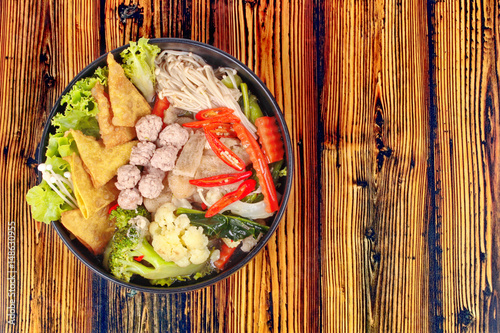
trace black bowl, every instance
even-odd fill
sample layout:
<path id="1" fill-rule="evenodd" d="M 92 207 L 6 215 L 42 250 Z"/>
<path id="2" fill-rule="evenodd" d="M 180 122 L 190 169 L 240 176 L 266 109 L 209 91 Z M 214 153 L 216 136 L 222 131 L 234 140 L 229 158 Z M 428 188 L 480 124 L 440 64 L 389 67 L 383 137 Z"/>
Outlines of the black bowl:
<path id="1" fill-rule="evenodd" d="M 125 287 L 145 292 L 164 293 L 174 293 L 190 291 L 208 286 L 226 278 L 244 266 L 262 249 L 275 231 L 284 213 L 292 186 L 293 168 L 293 153 L 289 133 L 282 113 L 274 98 L 261 80 L 245 65 L 230 55 L 212 46 L 202 43 L 184 39 L 160 38 L 148 41 L 157 45 L 162 49 L 169 49 L 189 51 L 199 55 L 204 58 L 207 63 L 215 68 L 222 66 L 236 69 L 238 73 L 248 85 L 250 90 L 258 99 L 263 112 L 267 115 L 276 117 L 284 140 L 285 148 L 285 155 L 288 174 L 281 189 L 283 193 L 279 210 L 274 216 L 269 230 L 251 251 L 242 255 L 235 260 L 229 262 L 225 270 L 218 274 L 212 275 L 202 279 L 183 284 L 178 283 L 170 287 L 157 287 L 149 285 L 147 281 L 138 280 L 128 283 L 117 279 L 103 268 L 100 259 L 89 252 L 78 240 L 72 239 L 70 234 L 59 221 L 52 223 L 56 231 L 66 245 L 76 256 L 80 260 L 95 273 L 108 280 Z M 56 114 L 64 111 L 65 107 L 61 106 L 61 98 L 69 91 L 76 81 L 92 75 L 99 66 L 106 66 L 106 53 L 85 68 L 73 79 L 60 96 L 52 110 L 44 129 L 37 156 L 38 163 L 43 163 L 50 133 L 54 133 L 55 129 L 51 124 L 51 120 Z M 119 59 L 119 53 L 129 46 L 125 45 L 110 52 Z M 41 173 L 38 171 L 38 178 L 41 182 Z"/>

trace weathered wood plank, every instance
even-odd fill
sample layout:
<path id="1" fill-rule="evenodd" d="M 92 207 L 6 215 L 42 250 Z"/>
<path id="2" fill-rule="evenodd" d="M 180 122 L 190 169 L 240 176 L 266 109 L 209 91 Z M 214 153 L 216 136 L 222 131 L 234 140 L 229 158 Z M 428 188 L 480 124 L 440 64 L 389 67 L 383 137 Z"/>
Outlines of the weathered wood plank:
<path id="1" fill-rule="evenodd" d="M 376 1 L 325 1 L 324 8 L 325 35 L 324 48 L 324 84 L 321 101 L 322 123 L 324 127 L 324 148 L 322 154 L 322 240 L 321 263 L 322 325 L 325 331 L 342 331 L 425 332 L 429 330 L 428 252 L 427 243 L 428 181 L 427 177 L 428 139 L 428 57 L 426 27 L 426 5 L 422 2 Z"/>
<path id="2" fill-rule="evenodd" d="M 24 198 L 28 189 L 35 184 L 34 154 L 50 109 L 58 96 L 73 77 L 86 65 L 99 54 L 98 31 L 99 4 L 76 1 L 70 3 L 39 2 L 13 2 L 1 12 L 0 68 L 1 82 L 0 145 L 4 151 L 0 158 L 2 217 L 1 234 L 7 236 L 8 220 L 16 223 L 16 291 L 16 326 L 6 325 L 5 330 L 29 332 L 90 330 L 91 318 L 87 315 L 92 307 L 89 289 L 90 273 L 66 248 L 51 227 L 34 223 Z M 2 288 L 0 292 L 1 311 L 0 320 L 4 326 L 8 298 L 6 286 L 7 266 L 1 265 Z M 7 242 L 1 242 L 1 253 L 7 255 Z"/>
<path id="3" fill-rule="evenodd" d="M 441 268 L 439 302 L 440 306 L 436 308 L 437 323 L 436 328 L 446 332 L 466 331 L 471 332 L 498 332 L 498 304 L 499 272 L 498 265 L 499 247 L 493 248 L 493 228 L 498 228 L 499 215 L 499 196 L 497 192 L 499 183 L 498 160 L 500 145 L 498 140 L 499 122 L 499 68 L 498 50 L 500 38 L 499 9 L 497 1 L 448 1 L 432 3 L 433 27 L 432 41 L 435 53 L 434 73 L 436 122 L 435 135 L 436 220 L 437 242 L 437 260 Z M 498 234 L 495 242 L 499 241 Z"/>

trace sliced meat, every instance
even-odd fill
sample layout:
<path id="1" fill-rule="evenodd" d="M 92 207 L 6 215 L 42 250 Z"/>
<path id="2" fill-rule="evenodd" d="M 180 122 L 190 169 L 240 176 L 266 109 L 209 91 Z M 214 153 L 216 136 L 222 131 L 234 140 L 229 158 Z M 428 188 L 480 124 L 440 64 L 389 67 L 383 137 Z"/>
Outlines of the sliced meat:
<path id="1" fill-rule="evenodd" d="M 172 123 L 174 124 L 169 125 L 162 130 L 159 135 L 157 143 L 160 147 L 168 146 L 172 146 L 178 149 L 182 148 L 189 138 L 189 134 L 187 130 L 177 123 Z"/>
<path id="2" fill-rule="evenodd" d="M 193 177 L 200 164 L 204 149 L 206 141 L 205 135 L 202 131 L 198 131 L 193 134 L 184 146 L 176 163 L 173 173 L 176 175 L 182 176 Z"/>
<path id="3" fill-rule="evenodd" d="M 152 142 L 156 141 L 160 132 L 162 128 L 163 122 L 160 116 L 154 115 L 146 115 L 138 120 L 135 126 L 137 136 L 140 141 L 152 141 Z"/>
<path id="4" fill-rule="evenodd" d="M 139 142 L 136 146 L 132 148 L 132 151 L 130 157 L 130 164 L 134 165 L 138 165 L 145 166 L 148 164 L 156 149 L 156 145 L 151 142 Z"/>
<path id="5" fill-rule="evenodd" d="M 119 196 L 117 201 L 119 206 L 124 209 L 131 210 L 135 210 L 138 206 L 142 204 L 143 200 L 143 198 L 137 188 L 132 188 L 134 189 L 126 189 L 120 192 Z"/>
<path id="6" fill-rule="evenodd" d="M 140 193 L 144 198 L 153 199 L 159 196 L 164 187 L 162 183 L 162 179 L 156 176 L 150 174 L 142 177 L 140 181 L 138 187 Z"/>
<path id="7" fill-rule="evenodd" d="M 151 166 L 152 166 L 166 172 L 171 170 L 174 168 L 176 159 L 177 157 L 178 149 L 172 146 L 166 146 L 155 150 L 153 155 L 151 159 Z"/>
<path id="8" fill-rule="evenodd" d="M 128 189 L 130 188 L 134 188 L 137 184 L 141 178 L 141 172 L 137 167 L 133 165 L 128 164 L 120 167 L 117 172 L 117 181 L 114 186 L 120 190 Z"/>

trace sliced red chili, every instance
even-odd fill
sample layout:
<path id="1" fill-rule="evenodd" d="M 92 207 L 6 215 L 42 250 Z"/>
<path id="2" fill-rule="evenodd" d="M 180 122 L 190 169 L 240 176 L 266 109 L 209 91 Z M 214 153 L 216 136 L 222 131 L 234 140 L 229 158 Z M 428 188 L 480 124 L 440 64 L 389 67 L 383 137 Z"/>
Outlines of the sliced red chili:
<path id="1" fill-rule="evenodd" d="M 233 137 L 234 138 L 236 137 L 236 133 L 233 128 L 232 124 L 226 123 L 213 123 L 205 126 L 204 128 L 208 130 L 220 138 L 229 138 Z"/>
<path id="2" fill-rule="evenodd" d="M 202 187 L 210 187 L 221 186 L 235 183 L 242 180 L 246 179 L 252 175 L 252 171 L 247 171 L 242 173 L 228 174 L 219 175 L 200 179 L 189 180 L 190 184 Z"/>
<path id="3" fill-rule="evenodd" d="M 118 203 L 115 204 L 109 207 L 108 211 L 108 215 L 112 213 L 111 212 L 117 208 L 118 207 Z"/>
<path id="4" fill-rule="evenodd" d="M 233 168 L 238 171 L 243 171 L 246 165 L 238 156 L 224 145 L 214 134 L 207 130 L 205 130 L 205 133 L 207 140 L 215 154 L 225 163 Z"/>
<path id="5" fill-rule="evenodd" d="M 243 146 L 246 150 L 252 162 L 258 178 L 263 193 L 266 206 L 266 212 L 272 213 L 279 209 L 276 190 L 272 176 L 268 166 L 267 161 L 258 143 L 243 125 L 239 124 L 234 124 L 233 126 Z"/>
<path id="6" fill-rule="evenodd" d="M 215 215 L 230 204 L 240 200 L 255 190 L 256 185 L 256 181 L 252 179 L 247 179 L 239 186 L 237 190 L 226 194 L 209 208 L 206 213 L 204 217 L 211 217 Z"/>
<path id="7" fill-rule="evenodd" d="M 143 260 L 144 256 L 145 255 L 140 255 L 142 256 L 138 256 L 134 257 L 134 261 L 135 260 L 139 262 Z"/>
<path id="8" fill-rule="evenodd" d="M 211 118 L 209 119 L 192 122 L 190 122 L 183 124 L 184 127 L 193 128 L 201 128 L 214 123 L 238 123 L 241 121 L 238 117 L 231 114 L 227 115 L 221 116 Z"/>
<path id="9" fill-rule="evenodd" d="M 236 249 L 236 247 L 231 248 L 224 243 L 223 243 L 220 250 L 220 255 L 219 259 L 214 262 L 214 266 L 221 270 L 223 269 Z"/>
<path id="10" fill-rule="evenodd" d="M 200 112 L 196 113 L 195 118 L 198 120 L 205 120 L 220 116 L 226 116 L 234 113 L 234 110 L 231 109 L 226 107 L 219 107 L 221 108 L 216 108 L 199 111 Z"/>

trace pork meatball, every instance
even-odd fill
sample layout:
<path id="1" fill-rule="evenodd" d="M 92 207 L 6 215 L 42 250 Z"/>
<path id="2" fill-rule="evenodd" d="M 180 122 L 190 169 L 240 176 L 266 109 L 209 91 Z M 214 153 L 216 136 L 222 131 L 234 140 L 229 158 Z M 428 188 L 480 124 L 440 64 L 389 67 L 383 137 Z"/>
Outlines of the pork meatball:
<path id="1" fill-rule="evenodd" d="M 166 172 L 171 170 L 174 168 L 176 159 L 177 157 L 178 149 L 172 146 L 166 146 L 156 150 L 153 155 L 150 162 L 152 166 Z"/>
<path id="2" fill-rule="evenodd" d="M 148 164 L 156 148 L 155 144 L 151 142 L 140 142 L 135 146 L 133 147 L 131 152 L 130 159 L 130 164 L 135 165 L 139 165 L 144 166 Z"/>
<path id="3" fill-rule="evenodd" d="M 163 121 L 159 116 L 150 114 L 152 115 L 147 115 L 139 119 L 136 124 L 135 127 L 138 139 L 141 141 L 152 141 L 152 142 L 156 141 L 161 130 L 162 129 Z"/>
<path id="4" fill-rule="evenodd" d="M 144 198 L 153 199 L 158 197 L 162 191 L 164 187 L 160 178 L 156 176 L 150 174 L 142 177 L 139 183 L 138 188 L 140 193 Z"/>
<path id="5" fill-rule="evenodd" d="M 162 130 L 159 135 L 157 143 L 160 147 L 168 146 L 172 146 L 178 149 L 182 148 L 189 138 L 189 132 L 184 128 L 180 125 L 176 123 L 169 125 Z"/>
<path id="6" fill-rule="evenodd" d="M 134 188 L 137 184 L 141 178 L 141 172 L 136 166 L 128 164 L 129 165 L 124 165 L 119 168 L 117 172 L 117 181 L 114 185 L 120 190 Z"/>
<path id="7" fill-rule="evenodd" d="M 131 189 L 126 189 L 121 191 L 118 197 L 117 201 L 119 206 L 124 209 L 130 210 L 134 210 L 140 205 L 143 203 L 143 198 L 137 188 L 133 188 Z"/>

